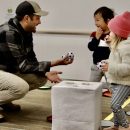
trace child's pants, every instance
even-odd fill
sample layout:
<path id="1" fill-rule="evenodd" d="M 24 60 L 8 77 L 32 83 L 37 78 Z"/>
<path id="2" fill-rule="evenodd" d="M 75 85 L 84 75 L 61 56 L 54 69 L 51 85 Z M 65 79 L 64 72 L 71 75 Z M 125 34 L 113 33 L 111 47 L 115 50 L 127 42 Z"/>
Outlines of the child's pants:
<path id="1" fill-rule="evenodd" d="M 125 113 L 124 111 L 121 107 L 127 98 L 129 97 L 130 93 L 130 86 L 124 85 L 113 84 L 111 85 L 112 95 L 111 108 L 112 108 L 114 115 L 114 125 L 118 127 L 119 125 L 126 128 L 129 126 L 128 119 L 127 121 Z"/>

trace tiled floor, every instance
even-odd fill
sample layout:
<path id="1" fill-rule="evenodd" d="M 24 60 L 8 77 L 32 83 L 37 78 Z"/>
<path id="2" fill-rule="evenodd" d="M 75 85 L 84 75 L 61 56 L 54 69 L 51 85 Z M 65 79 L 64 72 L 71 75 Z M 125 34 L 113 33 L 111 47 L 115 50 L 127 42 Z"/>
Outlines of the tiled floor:
<path id="1" fill-rule="evenodd" d="M 104 119 L 109 116 L 110 116 L 111 112 L 110 106 L 111 98 L 106 97 L 102 97 L 102 119 Z M 124 109 L 126 112 L 130 111 L 130 104 L 127 104 L 127 102 L 124 103 L 128 105 L 123 105 L 125 106 Z M 127 116 L 127 117 L 130 122 L 130 116 Z M 110 121 L 112 121 L 113 118 L 112 117 Z M 129 102 L 128 100 L 130 99 L 126 100 Z"/>
<path id="2" fill-rule="evenodd" d="M 0 123 L 0 130 L 51 130 L 51 123 L 49 123 L 46 121 L 46 117 L 51 114 L 51 91 L 49 90 L 34 90 L 30 92 L 24 97 L 25 98 L 15 101 L 14 103 L 20 104 L 22 108 L 22 111 L 18 113 L 6 113 L 1 110 L 2 113 L 6 116 L 7 120 L 8 121 L 4 123 Z M 102 100 L 102 119 L 103 119 L 111 113 L 110 104 L 110 98 L 106 97 L 103 97 Z M 130 106 L 128 105 L 125 109 L 126 111 L 130 110 Z"/>
<path id="3" fill-rule="evenodd" d="M 22 108 L 22 111 L 18 113 L 3 113 L 6 117 L 7 118 L 7 122 L 3 123 L 0 124 L 0 130 L 51 130 L 51 123 L 46 122 L 46 117 L 51 114 L 51 107 L 50 90 L 35 90 L 31 91 L 22 99 L 16 101 L 13 103 L 20 104 Z"/>

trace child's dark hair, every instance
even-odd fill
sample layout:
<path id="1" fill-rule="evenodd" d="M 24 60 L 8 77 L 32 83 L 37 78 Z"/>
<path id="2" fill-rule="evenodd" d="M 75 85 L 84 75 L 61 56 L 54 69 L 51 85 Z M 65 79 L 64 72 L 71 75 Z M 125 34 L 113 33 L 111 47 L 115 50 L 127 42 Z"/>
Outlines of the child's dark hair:
<path id="1" fill-rule="evenodd" d="M 101 14 L 105 22 L 109 21 L 108 20 L 108 19 L 112 19 L 114 16 L 114 11 L 111 9 L 105 6 L 99 8 L 94 12 L 94 16 L 97 14 Z"/>

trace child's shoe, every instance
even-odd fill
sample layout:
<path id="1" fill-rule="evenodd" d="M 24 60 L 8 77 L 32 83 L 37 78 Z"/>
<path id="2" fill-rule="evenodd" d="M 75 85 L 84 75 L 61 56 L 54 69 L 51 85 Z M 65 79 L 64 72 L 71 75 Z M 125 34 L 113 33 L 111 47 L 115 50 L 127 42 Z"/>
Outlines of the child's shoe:
<path id="1" fill-rule="evenodd" d="M 119 130 L 130 130 L 130 124 L 128 128 L 121 127 Z"/>
<path id="2" fill-rule="evenodd" d="M 105 128 L 102 130 L 119 130 L 119 128 L 114 126 L 110 126 L 112 127 Z"/>

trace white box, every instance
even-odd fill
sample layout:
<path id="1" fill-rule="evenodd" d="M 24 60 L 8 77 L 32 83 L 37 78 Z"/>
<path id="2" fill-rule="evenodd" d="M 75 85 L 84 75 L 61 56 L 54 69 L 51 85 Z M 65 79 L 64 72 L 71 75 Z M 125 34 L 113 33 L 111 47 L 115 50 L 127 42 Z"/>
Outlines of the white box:
<path id="1" fill-rule="evenodd" d="M 101 105 L 102 83 L 98 82 L 91 82 L 73 81 L 62 81 L 62 82 L 52 87 L 52 118 L 53 116 L 52 123 L 52 130 L 99 130 L 100 126 L 101 116 Z"/>

